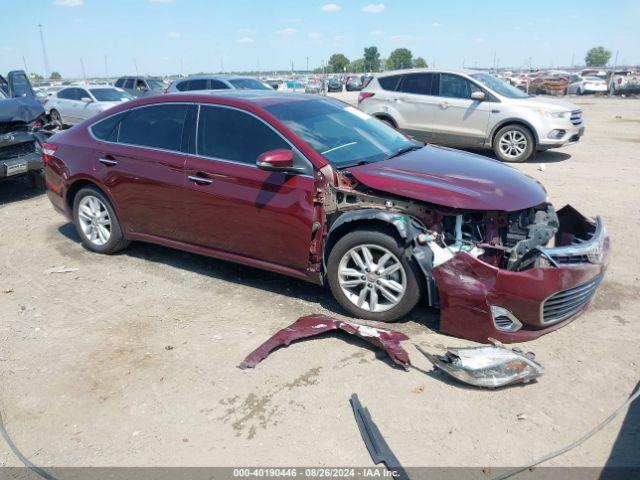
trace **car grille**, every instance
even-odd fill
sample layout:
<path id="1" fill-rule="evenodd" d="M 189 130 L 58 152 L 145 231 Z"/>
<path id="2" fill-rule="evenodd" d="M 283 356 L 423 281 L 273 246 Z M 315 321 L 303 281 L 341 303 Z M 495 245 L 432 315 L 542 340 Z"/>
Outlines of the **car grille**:
<path id="1" fill-rule="evenodd" d="M 545 300 L 542 307 L 542 324 L 548 324 L 555 323 L 561 321 L 570 317 L 579 311 L 591 300 L 603 278 L 602 274 L 587 282 L 572 288 L 558 292 Z"/>
<path id="2" fill-rule="evenodd" d="M 5 160 L 27 155 L 31 153 L 35 153 L 35 142 L 27 142 L 16 144 L 11 145 L 7 147 L 0 149 L 0 160 Z"/>
<path id="3" fill-rule="evenodd" d="M 581 125 L 582 123 L 582 111 L 580 110 L 576 110 L 571 112 L 571 116 L 570 117 L 571 123 L 575 126 Z"/>

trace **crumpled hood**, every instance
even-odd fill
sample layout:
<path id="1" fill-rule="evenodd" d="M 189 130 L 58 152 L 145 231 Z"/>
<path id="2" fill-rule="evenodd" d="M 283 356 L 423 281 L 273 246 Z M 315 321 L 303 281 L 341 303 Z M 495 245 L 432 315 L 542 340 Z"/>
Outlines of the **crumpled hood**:
<path id="1" fill-rule="evenodd" d="M 19 122 L 30 123 L 34 121 L 40 116 L 46 114 L 43 107 L 36 99 L 25 97 L 5 99 L 0 100 L 0 122 Z"/>
<path id="2" fill-rule="evenodd" d="M 400 196 L 410 198 L 448 207 L 461 209 L 514 211 L 532 207 L 543 203 L 546 199 L 546 190 L 538 181 L 510 166 L 486 157 L 452 149 L 428 145 L 423 148 L 389 160 L 350 168 L 349 170 L 355 179 L 368 187 Z"/>

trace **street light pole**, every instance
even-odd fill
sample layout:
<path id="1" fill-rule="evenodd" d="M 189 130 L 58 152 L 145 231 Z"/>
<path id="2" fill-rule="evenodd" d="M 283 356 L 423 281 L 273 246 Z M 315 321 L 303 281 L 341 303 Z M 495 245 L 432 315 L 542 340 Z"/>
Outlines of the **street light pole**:
<path id="1" fill-rule="evenodd" d="M 38 26 L 40 34 L 41 44 L 43 56 L 44 65 L 45 73 L 45 77 L 48 78 L 50 74 L 48 57 L 47 54 L 43 35 L 42 24 L 38 24 Z"/>

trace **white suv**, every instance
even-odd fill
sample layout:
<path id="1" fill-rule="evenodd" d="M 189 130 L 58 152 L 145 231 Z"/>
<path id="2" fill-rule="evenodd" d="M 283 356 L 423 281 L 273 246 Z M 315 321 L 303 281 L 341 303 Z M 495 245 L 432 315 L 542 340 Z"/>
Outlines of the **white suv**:
<path id="1" fill-rule="evenodd" d="M 575 105 L 561 100 L 530 96 L 505 82 L 487 73 L 474 71 L 421 69 L 414 69 L 378 74 L 361 92 L 358 99 L 359 109 L 382 120 L 416 139 L 435 144 L 473 148 L 492 148 L 500 160 L 512 162 L 524 162 L 537 151 L 560 147 L 578 142 L 584 131 L 581 110 Z"/>

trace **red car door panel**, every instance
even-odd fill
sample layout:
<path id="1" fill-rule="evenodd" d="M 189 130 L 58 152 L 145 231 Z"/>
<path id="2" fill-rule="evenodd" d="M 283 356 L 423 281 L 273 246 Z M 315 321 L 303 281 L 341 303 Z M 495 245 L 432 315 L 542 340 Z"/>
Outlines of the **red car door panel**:
<path id="1" fill-rule="evenodd" d="M 265 171 L 253 166 L 190 156 L 186 165 L 188 194 L 186 198 L 187 224 L 193 243 L 298 269 L 303 269 L 308 265 L 313 217 L 313 177 L 306 175 L 294 175 Z M 204 178 L 208 183 L 191 180 L 195 177 Z"/>

